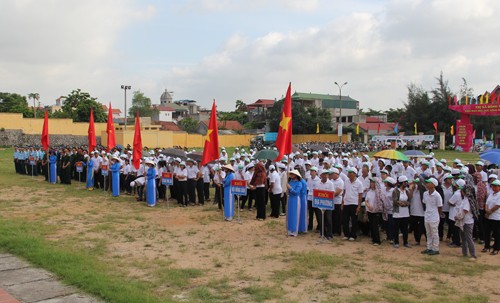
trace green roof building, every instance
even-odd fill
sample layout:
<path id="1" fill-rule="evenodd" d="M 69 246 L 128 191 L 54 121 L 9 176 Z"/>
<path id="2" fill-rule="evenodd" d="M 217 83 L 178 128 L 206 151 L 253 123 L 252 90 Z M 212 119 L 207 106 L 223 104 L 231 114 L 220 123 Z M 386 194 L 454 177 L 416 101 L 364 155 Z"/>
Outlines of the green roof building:
<path id="1" fill-rule="evenodd" d="M 301 103 L 305 108 L 313 106 L 327 110 L 332 114 L 332 125 L 336 125 L 340 120 L 341 116 L 343 122 L 348 124 L 359 121 L 359 101 L 347 96 L 332 95 L 328 94 L 307 93 L 295 92 L 292 96 L 292 101 Z"/>

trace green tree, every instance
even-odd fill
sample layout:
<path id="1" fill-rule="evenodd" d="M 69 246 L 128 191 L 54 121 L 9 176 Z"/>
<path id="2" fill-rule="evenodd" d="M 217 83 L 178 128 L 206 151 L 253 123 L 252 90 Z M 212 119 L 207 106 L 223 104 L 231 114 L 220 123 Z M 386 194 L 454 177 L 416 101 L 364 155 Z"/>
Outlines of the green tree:
<path id="1" fill-rule="evenodd" d="M 225 126 L 225 121 L 237 121 L 241 124 L 243 125 L 247 123 L 249 121 L 248 116 L 245 112 L 236 111 L 234 112 L 219 112 L 217 113 L 218 117 L 218 120 L 221 121 L 222 126 L 226 127 Z"/>
<path id="2" fill-rule="evenodd" d="M 387 116 L 387 121 L 390 122 L 398 122 L 402 120 L 406 112 L 405 113 L 405 109 L 401 108 L 397 108 L 397 109 L 390 108 L 389 110 L 384 111 L 384 112 Z"/>
<path id="3" fill-rule="evenodd" d="M 90 117 L 90 110 L 92 107 L 94 114 L 94 122 L 106 122 L 107 118 L 107 113 L 105 113 L 103 108 L 101 104 L 97 102 L 97 98 L 91 97 L 89 93 L 83 92 L 79 89 L 77 89 L 72 91 L 69 95 L 64 98 L 62 108 L 63 112 L 70 117 L 76 122 L 88 122 Z"/>
<path id="4" fill-rule="evenodd" d="M 454 98 L 453 94 L 449 88 L 448 81 L 444 80 L 443 73 L 441 72 L 439 77 L 435 78 L 437 81 L 437 87 L 432 90 L 431 92 L 433 96 L 432 99 L 432 103 L 430 109 L 432 113 L 432 119 L 431 124 L 438 121 L 438 131 L 449 133 L 450 126 L 455 124 L 456 120 L 459 119 L 459 115 L 457 112 L 453 111 L 448 108 L 448 100 Z M 448 138 L 449 142 L 451 142 L 451 134 Z M 435 133 L 433 126 L 432 128 L 433 133 Z"/>
<path id="5" fill-rule="evenodd" d="M 15 93 L 0 92 L 0 112 L 21 113 L 25 114 L 29 111 L 28 104 L 26 97 Z"/>
<path id="6" fill-rule="evenodd" d="M 295 134 L 311 134 L 316 133 L 316 129 L 317 123 L 320 123 L 320 132 L 331 131 L 331 113 L 324 109 L 312 108 L 305 109 L 303 105 L 298 102 L 292 102 L 292 132 Z M 283 100 L 275 102 L 274 106 L 269 110 L 267 119 L 272 132 L 278 131 L 280 120 L 282 114 Z"/>
<path id="7" fill-rule="evenodd" d="M 69 115 L 61 110 L 58 110 L 54 112 L 49 115 L 50 118 L 61 119 L 68 118 L 72 118 Z"/>
<path id="8" fill-rule="evenodd" d="M 36 110 L 38 106 L 37 107 L 36 103 L 40 98 L 40 97 L 39 93 L 29 93 L 27 98 L 33 100 L 33 108 L 34 118 L 38 117 L 37 116 L 36 112 L 38 111 Z"/>
<path id="9" fill-rule="evenodd" d="M 408 134 L 413 134 L 414 130 L 414 124 L 417 123 L 417 130 L 420 132 L 428 132 L 432 127 L 432 121 L 431 117 L 433 114 L 431 111 L 431 104 L 430 99 L 428 94 L 422 87 L 412 83 L 408 85 L 408 100 L 405 104 L 405 108 L 406 114 L 401 122 L 401 124 Z"/>
<path id="10" fill-rule="evenodd" d="M 139 113 L 139 116 L 144 117 L 151 117 L 154 113 L 155 109 L 152 106 L 151 100 L 150 98 L 145 96 L 143 92 L 139 91 L 134 91 L 133 94 L 132 102 L 132 106 L 129 110 L 129 116 L 135 117 L 136 113 Z"/>
<path id="11" fill-rule="evenodd" d="M 188 117 L 183 119 L 179 122 L 179 126 L 185 131 L 189 133 L 193 133 L 196 132 L 197 126 L 198 128 L 199 121 L 196 120 L 190 117 Z"/>

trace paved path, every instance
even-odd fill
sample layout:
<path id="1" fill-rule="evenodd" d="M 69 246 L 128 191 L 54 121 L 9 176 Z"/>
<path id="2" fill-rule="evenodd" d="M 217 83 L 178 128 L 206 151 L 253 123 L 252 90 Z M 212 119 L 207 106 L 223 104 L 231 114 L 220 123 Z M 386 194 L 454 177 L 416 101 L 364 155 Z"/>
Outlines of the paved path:
<path id="1" fill-rule="evenodd" d="M 0 303 L 17 303 L 21 302 L 26 303 L 36 302 L 41 303 L 96 303 L 102 302 L 87 295 L 80 294 L 76 288 L 65 285 L 56 279 L 52 274 L 45 270 L 36 268 L 24 261 L 10 254 L 0 254 Z"/>

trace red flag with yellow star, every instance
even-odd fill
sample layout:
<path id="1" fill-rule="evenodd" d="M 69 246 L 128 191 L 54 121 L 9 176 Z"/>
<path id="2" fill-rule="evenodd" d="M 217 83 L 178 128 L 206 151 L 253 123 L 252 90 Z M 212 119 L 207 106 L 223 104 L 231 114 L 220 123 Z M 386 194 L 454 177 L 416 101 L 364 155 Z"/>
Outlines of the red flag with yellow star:
<path id="1" fill-rule="evenodd" d="M 107 131 L 106 129 L 107 137 L 107 151 L 109 151 L 116 146 L 116 142 L 114 128 L 113 116 L 112 111 L 112 107 L 110 102 L 109 104 L 109 108 L 107 124 Z"/>
<path id="2" fill-rule="evenodd" d="M 218 132 L 218 128 L 216 116 L 216 104 L 214 99 L 211 112 L 208 128 L 205 141 L 204 146 L 203 154 L 201 163 L 204 165 L 214 160 L 218 159 L 219 155 L 219 147 Z"/>
<path id="3" fill-rule="evenodd" d="M 278 130 L 278 133 L 276 141 L 276 146 L 279 152 L 279 154 L 275 160 L 276 161 L 280 161 L 284 155 L 290 154 L 292 151 L 292 120 L 291 97 L 291 83 L 289 83 L 286 96 L 284 101 L 282 113 Z"/>

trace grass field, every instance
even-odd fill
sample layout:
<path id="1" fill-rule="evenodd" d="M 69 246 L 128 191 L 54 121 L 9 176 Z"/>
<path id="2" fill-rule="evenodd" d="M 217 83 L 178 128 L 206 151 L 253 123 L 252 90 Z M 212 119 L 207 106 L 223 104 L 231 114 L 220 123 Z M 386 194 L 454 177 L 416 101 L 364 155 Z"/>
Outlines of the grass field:
<path id="1" fill-rule="evenodd" d="M 87 191 L 78 183 L 68 186 L 47 184 L 40 178 L 15 175 L 11 159 L 12 149 L 0 150 L 0 250 L 10 252 L 54 273 L 66 283 L 73 285 L 108 302 L 419 302 L 500 302 L 500 291 L 496 285 L 500 265 L 500 258 L 482 254 L 476 263 L 460 257 L 460 251 L 442 246 L 441 255 L 435 257 L 423 256 L 419 253 L 422 248 L 396 249 L 386 243 L 379 247 L 369 246 L 369 239 L 362 237 L 359 241 L 347 243 L 339 239 L 327 244 L 317 244 L 318 234 L 312 233 L 295 238 L 285 237 L 284 217 L 260 222 L 254 219 L 255 213 L 246 210 L 241 213 L 242 222 L 224 222 L 220 211 L 210 203 L 203 207 L 177 208 L 171 200 L 169 206 L 162 200 L 153 210 L 127 196 L 116 198 L 100 191 Z M 436 157 L 451 160 L 457 157 L 466 161 L 475 161 L 478 156 L 451 152 L 436 152 Z"/>

